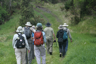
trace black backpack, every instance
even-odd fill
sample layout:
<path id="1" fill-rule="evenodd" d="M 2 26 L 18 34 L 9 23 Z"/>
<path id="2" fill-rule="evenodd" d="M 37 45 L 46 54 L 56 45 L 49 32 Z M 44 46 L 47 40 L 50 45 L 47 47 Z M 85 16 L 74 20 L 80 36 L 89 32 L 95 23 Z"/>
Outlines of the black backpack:
<path id="1" fill-rule="evenodd" d="M 24 34 L 25 34 L 27 39 L 31 38 L 31 31 L 29 26 L 28 28 L 24 27 Z"/>
<path id="2" fill-rule="evenodd" d="M 19 48 L 25 48 L 25 44 L 26 46 L 25 41 L 25 40 L 23 36 L 21 35 L 23 34 L 18 34 L 18 38 L 16 40 L 16 47 Z"/>
<path id="3" fill-rule="evenodd" d="M 59 43 L 63 43 L 63 38 L 64 30 L 62 28 L 60 31 L 59 29 L 58 36 L 58 41 Z"/>

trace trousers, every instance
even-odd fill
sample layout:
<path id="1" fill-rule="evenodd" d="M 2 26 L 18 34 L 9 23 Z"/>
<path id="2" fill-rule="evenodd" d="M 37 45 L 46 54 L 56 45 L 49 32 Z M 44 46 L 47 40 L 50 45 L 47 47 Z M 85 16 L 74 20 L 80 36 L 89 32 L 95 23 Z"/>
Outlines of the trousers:
<path id="1" fill-rule="evenodd" d="M 50 54 L 48 53 L 53 52 L 53 39 L 46 39 L 46 45 L 47 53 Z"/>
<path id="2" fill-rule="evenodd" d="M 37 64 L 41 64 L 41 57 L 42 59 L 42 64 L 46 64 L 46 58 L 45 47 L 46 46 L 42 45 L 38 47 L 34 45 L 34 50 L 36 58 Z"/>
<path id="3" fill-rule="evenodd" d="M 18 64 L 22 64 L 20 63 L 25 64 L 26 64 L 26 59 L 25 58 L 26 52 L 26 48 L 18 49 L 16 47 L 15 52 L 17 63 Z M 21 63 L 21 61 L 22 61 L 22 62 Z"/>
<path id="4" fill-rule="evenodd" d="M 34 56 L 34 47 L 33 42 L 30 38 L 28 41 L 28 42 L 30 50 L 30 53 L 28 53 L 28 64 L 31 64 L 32 60 Z"/>

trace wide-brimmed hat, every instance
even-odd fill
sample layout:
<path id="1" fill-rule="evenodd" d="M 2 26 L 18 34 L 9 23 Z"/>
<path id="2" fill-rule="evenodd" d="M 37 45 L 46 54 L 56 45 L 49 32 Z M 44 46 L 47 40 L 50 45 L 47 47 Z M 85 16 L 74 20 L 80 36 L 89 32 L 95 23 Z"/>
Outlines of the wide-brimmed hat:
<path id="1" fill-rule="evenodd" d="M 36 27 L 42 27 L 42 23 L 37 23 Z"/>
<path id="2" fill-rule="evenodd" d="M 65 22 L 62 26 L 68 26 Z"/>
<path id="3" fill-rule="evenodd" d="M 61 25 L 59 25 L 58 29 L 63 29 L 63 26 Z"/>
<path id="4" fill-rule="evenodd" d="M 28 22 L 24 25 L 31 26 L 33 25 L 29 22 Z"/>
<path id="5" fill-rule="evenodd" d="M 33 25 L 32 28 L 35 29 L 35 25 Z"/>
<path id="6" fill-rule="evenodd" d="M 22 26 L 19 26 L 16 31 L 17 32 L 23 32 Z"/>
<path id="7" fill-rule="evenodd" d="M 48 22 L 47 24 L 46 22 L 46 26 L 49 27 L 52 25 Z"/>

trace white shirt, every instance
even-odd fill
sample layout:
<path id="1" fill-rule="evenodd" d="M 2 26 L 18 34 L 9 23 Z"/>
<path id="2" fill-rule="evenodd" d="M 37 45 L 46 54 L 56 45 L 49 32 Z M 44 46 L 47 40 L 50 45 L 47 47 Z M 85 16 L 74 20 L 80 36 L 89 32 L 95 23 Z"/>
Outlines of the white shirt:
<path id="1" fill-rule="evenodd" d="M 12 43 L 13 47 L 14 48 L 18 48 L 14 45 L 16 45 L 16 39 L 18 38 L 18 34 L 14 34 Z M 26 46 L 25 47 L 29 50 L 30 50 L 29 47 L 28 42 L 26 38 L 25 34 L 22 34 L 23 38 L 24 36 Z M 20 34 L 20 33 L 19 32 L 19 34 Z"/>

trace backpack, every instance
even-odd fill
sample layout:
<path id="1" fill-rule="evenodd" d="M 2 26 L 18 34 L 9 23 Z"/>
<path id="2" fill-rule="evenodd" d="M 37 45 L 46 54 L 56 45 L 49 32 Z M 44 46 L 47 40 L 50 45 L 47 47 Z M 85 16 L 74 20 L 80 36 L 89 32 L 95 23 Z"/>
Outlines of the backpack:
<path id="1" fill-rule="evenodd" d="M 18 34 L 18 38 L 16 40 L 16 45 L 14 45 L 18 48 L 25 48 L 25 40 L 23 36 L 21 35 L 23 34 Z"/>
<path id="2" fill-rule="evenodd" d="M 63 39 L 64 41 L 68 39 L 67 30 L 68 29 L 64 30 Z"/>
<path id="3" fill-rule="evenodd" d="M 24 27 L 24 34 L 25 34 L 27 39 L 31 38 L 31 31 L 29 27 L 28 28 Z"/>
<path id="4" fill-rule="evenodd" d="M 36 46 L 41 45 L 44 43 L 43 40 L 43 36 L 42 31 L 36 31 L 34 34 L 34 45 L 38 45 Z"/>
<path id="5" fill-rule="evenodd" d="M 64 30 L 62 29 L 63 30 L 59 30 L 58 37 L 58 41 L 59 43 L 63 43 L 63 38 Z"/>

